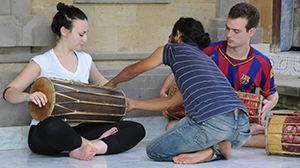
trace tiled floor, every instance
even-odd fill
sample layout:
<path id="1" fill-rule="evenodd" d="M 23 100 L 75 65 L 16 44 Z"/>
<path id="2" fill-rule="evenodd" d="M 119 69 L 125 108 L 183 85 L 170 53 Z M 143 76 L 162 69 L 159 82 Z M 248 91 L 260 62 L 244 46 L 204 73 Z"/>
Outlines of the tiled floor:
<path id="1" fill-rule="evenodd" d="M 267 155 L 265 149 L 249 148 L 244 147 L 239 149 L 232 149 L 232 156 L 230 160 L 224 160 L 192 165 L 178 165 L 171 162 L 158 162 L 151 160 L 146 156 L 145 147 L 148 141 L 162 132 L 166 121 L 163 117 L 150 117 L 146 119 L 145 118 L 133 119 L 141 123 L 146 127 L 147 133 L 146 138 L 134 148 L 124 153 L 114 155 L 100 156 L 96 156 L 90 161 L 82 161 L 73 159 L 68 157 L 67 154 L 63 154 L 56 156 L 45 156 L 34 154 L 27 148 L 19 150 L 0 150 L 0 156 L 1 160 L 0 165 L 1 168 L 51 168 L 78 168 L 82 167 L 87 168 L 121 168 L 125 167 L 132 168 L 194 168 L 198 167 L 205 168 L 239 168 L 243 167 L 248 168 L 248 167 L 252 168 L 295 168 L 300 166 L 300 157 L 287 156 Z"/>

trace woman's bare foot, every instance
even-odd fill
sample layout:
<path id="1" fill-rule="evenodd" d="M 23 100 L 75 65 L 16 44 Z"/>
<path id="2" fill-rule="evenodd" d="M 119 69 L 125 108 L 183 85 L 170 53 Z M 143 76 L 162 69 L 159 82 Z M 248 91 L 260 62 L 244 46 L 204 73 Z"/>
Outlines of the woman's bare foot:
<path id="1" fill-rule="evenodd" d="M 211 148 L 206 148 L 208 149 L 203 150 L 193 153 L 180 154 L 180 155 L 173 157 L 173 161 L 177 164 L 192 164 L 206 162 L 211 160 L 213 152 Z"/>
<path id="2" fill-rule="evenodd" d="M 224 158 L 228 160 L 231 156 L 231 142 L 226 140 L 219 143 L 219 149 L 220 153 L 224 156 Z"/>
<path id="3" fill-rule="evenodd" d="M 88 161 L 88 160 L 92 159 L 92 157 L 96 154 L 98 150 L 91 144 L 86 144 L 88 145 L 85 145 L 81 147 L 75 149 L 69 152 L 69 156 L 72 158 L 78 159 L 80 160 L 84 160 Z"/>
<path id="4" fill-rule="evenodd" d="M 112 128 L 103 133 L 98 139 L 100 140 L 101 139 L 109 136 L 117 132 L 118 132 L 118 131 L 117 127 L 112 127 Z"/>

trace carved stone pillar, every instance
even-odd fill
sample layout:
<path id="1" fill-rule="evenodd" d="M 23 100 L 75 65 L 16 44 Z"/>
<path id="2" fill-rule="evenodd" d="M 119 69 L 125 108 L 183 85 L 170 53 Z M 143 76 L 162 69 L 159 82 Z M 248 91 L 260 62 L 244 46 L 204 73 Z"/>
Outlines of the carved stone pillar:
<path id="1" fill-rule="evenodd" d="M 1 51 L 0 49 L 0 54 L 9 50 L 13 50 L 15 46 L 15 48 L 37 47 L 50 46 L 55 45 L 55 37 L 50 28 L 50 25 L 46 21 L 46 17 L 42 16 L 30 15 L 31 7 L 31 0 L 1 0 L 0 11 L 0 45 Z"/>

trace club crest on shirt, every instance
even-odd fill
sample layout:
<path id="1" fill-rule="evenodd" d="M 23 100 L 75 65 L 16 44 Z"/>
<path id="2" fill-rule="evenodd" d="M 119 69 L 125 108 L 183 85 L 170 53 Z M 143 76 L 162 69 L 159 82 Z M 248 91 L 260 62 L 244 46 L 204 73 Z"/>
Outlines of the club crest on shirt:
<path id="1" fill-rule="evenodd" d="M 270 76 L 271 79 L 274 75 L 274 71 L 275 70 L 271 69 Z"/>
<path id="2" fill-rule="evenodd" d="M 244 73 L 240 79 L 240 82 L 245 85 L 246 84 L 249 82 L 250 78 L 251 77 L 245 74 Z"/>

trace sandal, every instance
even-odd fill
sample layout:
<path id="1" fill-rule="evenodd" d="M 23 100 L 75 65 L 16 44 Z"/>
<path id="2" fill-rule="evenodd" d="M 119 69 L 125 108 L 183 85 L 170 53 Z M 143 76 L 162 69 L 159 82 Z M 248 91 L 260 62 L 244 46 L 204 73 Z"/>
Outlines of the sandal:
<path id="1" fill-rule="evenodd" d="M 223 159 L 225 158 L 220 152 L 218 149 L 213 149 L 215 148 L 211 147 L 212 149 L 212 153 L 213 151 L 212 156 L 212 157 L 210 161 L 213 161 Z"/>

